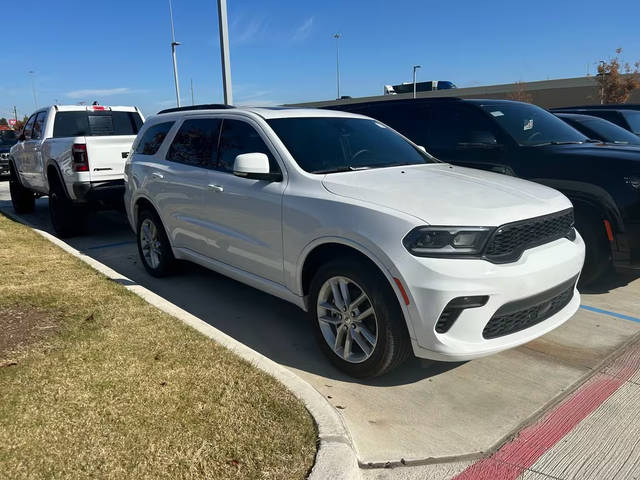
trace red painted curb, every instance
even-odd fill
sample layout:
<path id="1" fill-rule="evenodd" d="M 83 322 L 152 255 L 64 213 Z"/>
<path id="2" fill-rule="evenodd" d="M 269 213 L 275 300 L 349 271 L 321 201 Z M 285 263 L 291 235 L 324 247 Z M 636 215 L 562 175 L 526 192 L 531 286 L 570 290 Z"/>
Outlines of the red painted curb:
<path id="1" fill-rule="evenodd" d="M 552 410 L 535 423 L 523 429 L 513 441 L 505 445 L 491 456 L 474 463 L 451 480 L 514 480 L 535 463 L 544 453 L 555 445 L 580 422 L 605 401 L 640 368 L 640 344 L 636 344 L 603 370 L 595 375 Z"/>

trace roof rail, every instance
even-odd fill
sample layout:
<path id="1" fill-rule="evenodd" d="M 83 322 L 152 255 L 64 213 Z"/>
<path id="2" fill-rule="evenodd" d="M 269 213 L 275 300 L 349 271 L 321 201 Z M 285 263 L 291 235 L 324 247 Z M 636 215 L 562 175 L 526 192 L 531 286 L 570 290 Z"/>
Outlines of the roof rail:
<path id="1" fill-rule="evenodd" d="M 208 110 L 227 109 L 231 109 L 236 107 L 224 104 L 199 104 L 201 105 L 196 105 L 181 107 L 176 107 L 163 110 L 159 111 L 158 114 L 170 113 L 175 112 L 195 110 Z"/>

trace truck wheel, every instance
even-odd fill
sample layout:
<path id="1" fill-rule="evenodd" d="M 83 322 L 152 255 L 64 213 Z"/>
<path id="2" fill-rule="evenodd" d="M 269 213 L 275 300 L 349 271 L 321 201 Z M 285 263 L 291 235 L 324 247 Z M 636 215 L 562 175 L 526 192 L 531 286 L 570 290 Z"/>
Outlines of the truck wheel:
<path id="1" fill-rule="evenodd" d="M 596 216 L 586 215 L 582 213 L 576 213 L 576 228 L 582 236 L 585 243 L 586 250 L 585 255 L 585 263 L 581 275 L 579 283 L 579 287 L 587 286 L 597 280 L 611 265 L 611 251 L 602 220 L 599 215 Z"/>
<path id="2" fill-rule="evenodd" d="M 34 193 L 22 186 L 14 169 L 13 164 L 10 164 L 10 193 L 14 211 L 18 214 L 30 213 L 34 211 L 35 207 L 35 197 Z"/>
<path id="3" fill-rule="evenodd" d="M 49 196 L 49 210 L 52 225 L 58 237 L 62 238 L 66 238 L 78 235 L 83 232 L 86 222 L 87 213 L 85 209 L 79 206 L 75 206 L 72 201 L 68 198 L 59 179 L 54 176 L 51 180 Z"/>
<path id="4" fill-rule="evenodd" d="M 406 360 L 411 352 L 411 345 L 403 314 L 395 294 L 385 277 L 375 268 L 365 263 L 344 256 L 321 266 L 311 282 L 309 311 L 316 338 L 322 351 L 336 367 L 354 377 L 364 378 L 382 375 L 396 367 Z"/>
<path id="5" fill-rule="evenodd" d="M 139 255 L 145 268 L 149 274 L 155 277 L 163 277 L 170 273 L 174 262 L 174 258 L 170 243 L 159 216 L 153 211 L 148 209 L 143 209 L 139 215 L 137 227 L 137 240 Z"/>

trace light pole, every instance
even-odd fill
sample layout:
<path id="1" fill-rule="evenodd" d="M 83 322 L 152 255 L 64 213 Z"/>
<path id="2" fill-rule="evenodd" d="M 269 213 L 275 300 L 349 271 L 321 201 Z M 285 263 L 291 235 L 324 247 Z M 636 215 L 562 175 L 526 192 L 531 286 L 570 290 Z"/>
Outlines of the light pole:
<path id="1" fill-rule="evenodd" d="M 414 65 L 413 68 L 413 97 L 415 100 L 416 96 L 416 75 L 417 69 L 421 68 L 421 66 L 419 65 Z"/>
<path id="2" fill-rule="evenodd" d="M 31 71 L 28 72 L 31 78 L 32 89 L 34 101 L 35 108 L 37 111 L 38 107 L 37 96 L 34 77 L 35 79 L 35 72 L 31 70 Z"/>
<path id="3" fill-rule="evenodd" d="M 340 99 L 340 78 L 339 57 L 339 39 L 341 38 L 341 34 L 340 33 L 336 33 L 332 36 L 336 39 L 336 65 L 337 87 L 337 99 Z"/>
<path id="4" fill-rule="evenodd" d="M 602 78 L 601 80 L 600 97 L 600 104 L 604 104 L 604 84 L 605 66 L 606 62 L 600 60 L 599 65 L 601 68 L 601 72 L 599 72 Z"/>
<path id="5" fill-rule="evenodd" d="M 175 35 L 173 19 L 172 11 L 172 7 L 171 0 L 168 0 L 169 4 L 170 17 L 171 25 L 171 34 L 172 36 L 171 47 L 173 66 L 176 95 L 177 107 L 181 107 L 179 88 L 179 83 L 177 67 L 176 52 L 176 46 L 181 44 L 175 40 Z"/>
<path id="6" fill-rule="evenodd" d="M 221 53 L 224 101 L 225 105 L 231 105 L 233 102 L 230 66 L 229 45 L 228 32 L 227 9 L 226 0 L 218 0 L 219 29 Z"/>

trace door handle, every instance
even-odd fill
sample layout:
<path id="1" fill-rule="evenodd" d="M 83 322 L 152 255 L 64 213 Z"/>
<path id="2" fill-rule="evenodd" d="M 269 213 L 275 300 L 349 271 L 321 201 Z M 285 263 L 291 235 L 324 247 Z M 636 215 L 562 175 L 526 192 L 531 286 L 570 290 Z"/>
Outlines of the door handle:
<path id="1" fill-rule="evenodd" d="M 163 174 L 156 172 L 152 172 L 152 176 L 153 176 L 159 179 L 163 179 L 164 178 Z"/>
<path id="2" fill-rule="evenodd" d="M 209 183 L 208 188 L 216 192 L 220 192 L 220 193 L 224 191 L 224 188 L 220 185 L 214 184 L 210 184 Z"/>

